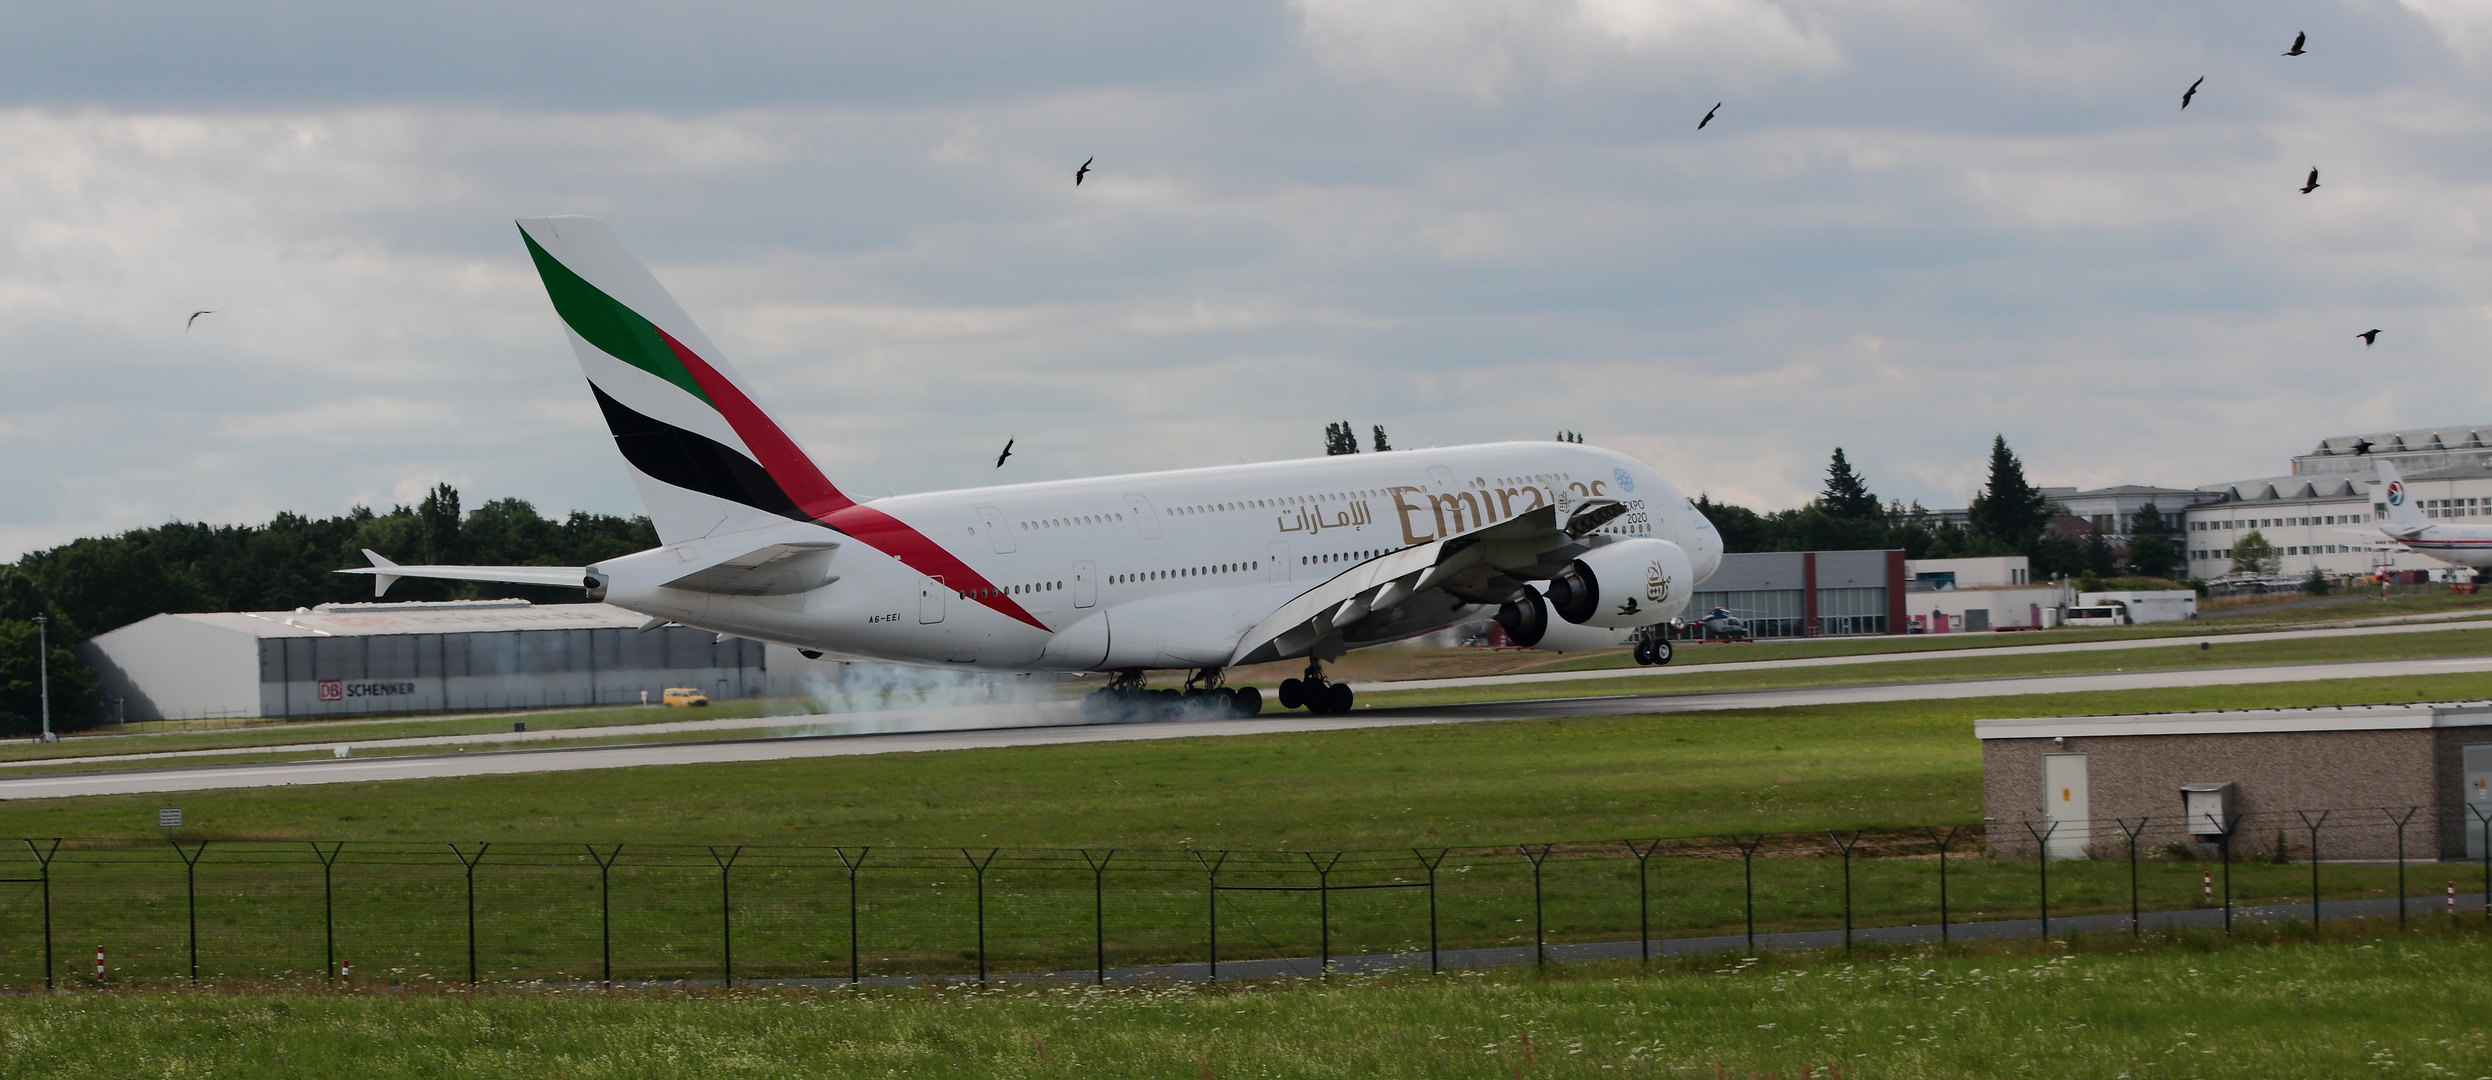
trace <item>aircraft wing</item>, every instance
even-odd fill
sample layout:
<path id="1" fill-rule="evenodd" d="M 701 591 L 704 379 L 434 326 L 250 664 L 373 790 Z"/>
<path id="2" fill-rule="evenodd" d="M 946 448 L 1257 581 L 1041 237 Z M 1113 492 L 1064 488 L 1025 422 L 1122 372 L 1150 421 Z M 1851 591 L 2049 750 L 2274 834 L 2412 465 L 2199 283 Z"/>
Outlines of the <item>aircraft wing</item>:
<path id="1" fill-rule="evenodd" d="M 1623 504 L 1610 499 L 1568 500 L 1472 532 L 1389 553 L 1348 568 L 1285 603 L 1240 639 L 1231 665 L 1258 663 L 1298 654 L 1328 636 L 1348 634 L 1357 624 L 1379 620 L 1390 610 L 1423 593 L 1441 591 L 1458 605 L 1500 603 L 1512 598 L 1527 580 L 1544 580 L 1556 574 L 1585 547 L 1581 539 L 1627 511 Z"/>
<path id="2" fill-rule="evenodd" d="M 407 577 L 583 588 L 586 575 L 585 568 L 573 567 L 506 566 L 408 566 L 397 564 L 369 549 L 364 549 L 363 554 L 374 564 L 369 567 L 338 570 L 337 573 L 371 575 L 375 582 L 375 598 L 382 597 L 395 581 Z"/>

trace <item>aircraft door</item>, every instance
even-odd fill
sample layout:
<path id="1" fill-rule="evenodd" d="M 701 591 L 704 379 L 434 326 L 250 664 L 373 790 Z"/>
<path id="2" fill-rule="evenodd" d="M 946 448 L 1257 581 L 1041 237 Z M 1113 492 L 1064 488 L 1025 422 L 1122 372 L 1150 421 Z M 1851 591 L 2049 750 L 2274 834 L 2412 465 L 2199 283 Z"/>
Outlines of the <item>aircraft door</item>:
<path id="1" fill-rule="evenodd" d="M 1156 520 L 1157 516 L 1148 497 L 1140 494 L 1128 494 L 1123 497 L 1130 516 L 1137 525 L 1141 537 L 1145 539 L 1158 539 L 1161 535 L 1161 529 Z"/>
<path id="2" fill-rule="evenodd" d="M 1266 562 L 1268 571 L 1268 580 L 1274 582 L 1285 582 L 1291 579 L 1291 559 L 1289 545 L 1287 541 L 1274 541 L 1268 545 Z"/>
<path id="3" fill-rule="evenodd" d="M 991 541 L 995 554 L 1013 554 L 1017 548 L 1009 526 L 1000 508 L 992 506 L 980 506 L 977 510 Z"/>
<path id="4" fill-rule="evenodd" d="M 1073 563 L 1072 578 L 1073 606 L 1077 609 L 1086 609 L 1095 606 L 1097 599 L 1097 574 L 1095 561 L 1085 560 Z"/>
<path id="5" fill-rule="evenodd" d="M 946 600 L 949 590 L 942 577 L 930 577 L 921 587 L 920 624 L 937 624 L 942 622 L 945 616 Z"/>

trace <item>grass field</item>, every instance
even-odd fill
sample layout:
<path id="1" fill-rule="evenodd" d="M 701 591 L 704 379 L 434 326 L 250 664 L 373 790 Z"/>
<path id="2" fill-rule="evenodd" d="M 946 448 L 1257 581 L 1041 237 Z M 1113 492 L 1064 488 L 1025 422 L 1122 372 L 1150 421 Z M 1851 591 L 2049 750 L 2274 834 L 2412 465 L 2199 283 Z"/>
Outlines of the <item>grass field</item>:
<path id="1" fill-rule="evenodd" d="M 1579 1077 L 1611 1076 L 1936 1078 L 1978 1076 L 2331 1078 L 2358 1075 L 2477 1077 L 2492 1074 L 2492 1041 L 2478 995 L 2492 972 L 2492 949 L 2479 927 L 2434 922 L 2410 935 L 2373 925 L 2247 929 L 2235 939 L 2196 933 L 2131 945 L 2126 939 L 1761 957 L 1698 957 L 1644 971 L 1632 965 L 1221 987 L 776 991 L 682 994 L 535 991 L 57 995 L 0 999 L 0 1065 L 10 1077 L 516 1076 L 595 1080 L 672 1077 Z"/>

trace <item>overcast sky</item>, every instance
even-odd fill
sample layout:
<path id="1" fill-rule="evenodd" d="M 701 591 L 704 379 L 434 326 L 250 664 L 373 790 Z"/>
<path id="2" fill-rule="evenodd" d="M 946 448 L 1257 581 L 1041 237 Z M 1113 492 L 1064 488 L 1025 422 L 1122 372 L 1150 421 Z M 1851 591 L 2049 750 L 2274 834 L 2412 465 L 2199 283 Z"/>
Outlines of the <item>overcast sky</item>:
<path id="1" fill-rule="evenodd" d="M 640 509 L 510 220 L 578 212 L 611 220 L 842 486 L 867 496 L 991 482 L 1003 439 L 1020 440 L 1004 479 L 1026 480 L 1312 455 L 1328 421 L 1384 425 L 1402 448 L 1580 432 L 1653 463 L 1686 489 L 1772 509 L 1810 498 L 1840 444 L 1881 495 L 1957 507 L 2003 431 L 2041 484 L 2201 484 L 2276 473 L 2325 434 L 2491 421 L 2492 5 L 2472 0 L 2054 4 L 1597 0 L 806 4 L 223 3 L 20 6 L 0 47 L 0 555 L 175 518 L 228 523 L 412 501 L 435 481 L 556 511 Z"/>

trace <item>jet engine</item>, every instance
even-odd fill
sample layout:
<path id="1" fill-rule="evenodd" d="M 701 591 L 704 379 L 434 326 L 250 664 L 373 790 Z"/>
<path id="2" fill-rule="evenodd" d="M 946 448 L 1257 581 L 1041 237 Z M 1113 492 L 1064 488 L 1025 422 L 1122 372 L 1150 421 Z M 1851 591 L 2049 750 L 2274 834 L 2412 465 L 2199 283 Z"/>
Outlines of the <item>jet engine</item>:
<path id="1" fill-rule="evenodd" d="M 1498 610 L 1494 618 L 1504 630 L 1508 640 L 1518 647 L 1530 648 L 1538 644 L 1549 629 L 1548 607 L 1540 594 L 1527 589 L 1522 599 L 1506 602 Z"/>
<path id="2" fill-rule="evenodd" d="M 1576 559 L 1547 584 L 1545 592 L 1548 608 L 1569 623 L 1618 629 L 1649 625 L 1673 618 L 1686 608 L 1696 581 L 1687 552 L 1671 541 L 1648 538 L 1630 538 L 1599 547 Z"/>

